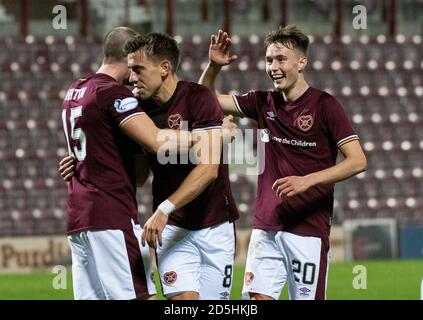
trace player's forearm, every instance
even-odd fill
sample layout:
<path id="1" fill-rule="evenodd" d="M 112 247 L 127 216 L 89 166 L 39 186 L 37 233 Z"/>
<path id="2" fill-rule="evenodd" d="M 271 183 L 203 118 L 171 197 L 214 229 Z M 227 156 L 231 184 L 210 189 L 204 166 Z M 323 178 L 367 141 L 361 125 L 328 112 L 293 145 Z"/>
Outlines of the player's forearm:
<path id="1" fill-rule="evenodd" d="M 189 203 L 199 196 L 218 176 L 218 171 L 219 165 L 211 164 L 200 164 L 195 167 L 185 179 L 179 187 L 168 199 L 174 204 L 177 209 L 182 207 Z"/>
<path id="2" fill-rule="evenodd" d="M 158 155 L 163 154 L 187 154 L 192 145 L 192 132 L 184 130 L 179 130 L 163 129 L 157 132 L 156 140 L 156 144 L 154 152 L 158 154 Z"/>
<path id="3" fill-rule="evenodd" d="M 215 82 L 219 73 L 220 73 L 221 67 L 222 66 L 214 65 L 210 61 L 200 77 L 199 82 L 199 84 L 203 85 L 207 87 L 213 92 L 215 92 Z"/>
<path id="4" fill-rule="evenodd" d="M 172 153 L 170 154 L 188 153 L 192 144 L 192 137 L 191 132 L 182 130 L 174 130 L 168 129 L 156 130 L 152 129 L 146 137 L 130 136 L 137 142 L 144 147 L 150 152 L 159 154 Z"/>
<path id="5" fill-rule="evenodd" d="M 367 162 L 365 157 L 357 156 L 359 157 L 350 157 L 346 158 L 342 161 L 334 166 L 324 170 L 312 173 L 306 176 L 310 181 L 310 185 L 313 186 L 321 184 L 333 184 L 347 179 L 357 174 L 366 170 L 367 166 Z"/>
<path id="6" fill-rule="evenodd" d="M 215 81 L 222 67 L 222 66 L 214 64 L 213 65 L 210 61 L 200 78 L 199 83 L 209 88 L 212 92 L 216 93 L 215 90 Z M 219 94 L 217 97 L 220 105 L 225 115 L 239 116 L 238 110 L 236 108 L 235 103 L 230 95 L 223 95 Z"/>
<path id="7" fill-rule="evenodd" d="M 192 137 L 190 132 L 183 130 L 159 129 L 148 116 L 143 115 L 132 118 L 121 126 L 121 130 L 128 136 L 150 152 L 157 153 L 165 149 L 175 153 L 188 152 L 192 142 Z"/>

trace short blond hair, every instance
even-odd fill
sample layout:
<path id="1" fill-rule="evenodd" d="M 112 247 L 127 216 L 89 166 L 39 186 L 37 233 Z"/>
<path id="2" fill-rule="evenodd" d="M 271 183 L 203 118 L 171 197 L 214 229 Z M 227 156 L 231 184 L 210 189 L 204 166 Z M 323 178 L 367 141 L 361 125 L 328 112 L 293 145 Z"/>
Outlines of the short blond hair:
<path id="1" fill-rule="evenodd" d="M 127 27 L 116 27 L 109 32 L 105 37 L 103 43 L 103 63 L 110 64 L 121 62 L 127 56 L 124 51 L 124 47 L 127 41 L 137 36 L 139 34 L 134 30 Z"/>

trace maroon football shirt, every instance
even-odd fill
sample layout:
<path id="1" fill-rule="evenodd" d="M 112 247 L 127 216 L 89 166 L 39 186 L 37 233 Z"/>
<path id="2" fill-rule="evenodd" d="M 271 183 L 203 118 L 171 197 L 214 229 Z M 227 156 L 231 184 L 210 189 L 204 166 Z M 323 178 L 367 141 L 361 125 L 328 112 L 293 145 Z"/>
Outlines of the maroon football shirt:
<path id="1" fill-rule="evenodd" d="M 183 81 L 179 81 L 176 89 L 170 100 L 164 105 L 159 107 L 151 100 L 141 102 L 142 107 L 159 128 L 180 129 L 181 120 L 187 122 L 187 129 L 191 131 L 212 129 L 222 127 L 223 112 L 215 96 L 209 89 L 198 84 Z M 228 165 L 220 163 L 218 178 L 213 182 L 195 199 L 183 207 L 173 212 L 169 217 L 169 224 L 179 226 L 191 230 L 197 230 L 228 221 L 235 221 L 239 216 L 231 191 L 228 173 Z M 180 161 L 176 164 L 159 164 L 156 154 L 150 154 L 149 156 L 154 178 L 152 187 L 153 195 L 153 212 L 157 209 L 158 205 L 176 191 L 186 177 L 196 165 L 190 163 L 182 165 Z"/>
<path id="2" fill-rule="evenodd" d="M 126 121 L 133 117 L 144 113 L 140 108 L 137 101 L 129 90 L 109 76 L 99 73 L 73 83 L 68 90 L 63 103 L 62 118 L 69 151 L 73 153 L 76 159 L 75 174 L 68 186 L 68 217 L 67 228 L 68 234 L 86 230 L 120 229 L 125 230 L 132 229 L 132 221 L 138 224 L 137 211 L 134 160 L 133 155 L 140 150 L 137 145 L 120 130 L 120 126 Z"/>
<path id="3" fill-rule="evenodd" d="M 325 238 L 329 236 L 331 219 L 333 214 L 333 202 L 334 188 L 333 184 L 315 186 L 303 193 L 286 200 L 278 197 L 272 187 L 277 179 L 293 175 L 302 176 L 331 167 L 336 163 L 338 147 L 347 142 L 358 139 L 340 104 L 328 93 L 310 87 L 306 92 L 293 103 L 287 104 L 284 100 L 282 94 L 276 91 L 253 91 L 241 96 L 234 96 L 234 100 L 240 114 L 257 121 L 259 129 L 263 129 L 261 136 L 265 142 L 265 153 L 264 172 L 259 176 L 253 228 L 276 231 L 284 230 L 299 235 Z"/>

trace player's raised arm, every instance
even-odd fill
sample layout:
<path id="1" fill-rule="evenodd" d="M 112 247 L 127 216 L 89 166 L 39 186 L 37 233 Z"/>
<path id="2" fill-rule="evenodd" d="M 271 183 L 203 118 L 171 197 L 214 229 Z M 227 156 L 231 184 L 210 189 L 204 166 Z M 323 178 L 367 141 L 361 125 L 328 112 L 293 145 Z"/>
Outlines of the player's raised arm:
<path id="1" fill-rule="evenodd" d="M 217 36 L 213 34 L 211 37 L 211 41 L 209 49 L 209 63 L 199 79 L 199 83 L 207 87 L 212 91 L 215 92 L 215 81 L 223 66 L 228 65 L 237 59 L 237 56 L 230 53 L 231 44 L 231 40 L 226 32 L 219 30 Z M 231 95 L 222 95 L 218 94 L 217 97 L 225 115 L 230 115 L 239 116 L 235 103 Z"/>
<path id="2" fill-rule="evenodd" d="M 162 247 L 162 232 L 167 223 L 169 215 L 175 210 L 184 206 L 196 198 L 218 177 L 219 167 L 221 157 L 222 143 L 222 134 L 221 129 L 215 129 L 213 130 L 204 130 L 193 132 L 193 139 L 194 143 L 192 152 L 197 164 L 195 168 L 191 171 L 174 193 L 169 196 L 167 200 L 160 204 L 153 216 L 148 219 L 144 226 L 144 231 L 142 237 L 142 246 L 147 242 L 151 248 L 157 249 L 157 241 Z"/>

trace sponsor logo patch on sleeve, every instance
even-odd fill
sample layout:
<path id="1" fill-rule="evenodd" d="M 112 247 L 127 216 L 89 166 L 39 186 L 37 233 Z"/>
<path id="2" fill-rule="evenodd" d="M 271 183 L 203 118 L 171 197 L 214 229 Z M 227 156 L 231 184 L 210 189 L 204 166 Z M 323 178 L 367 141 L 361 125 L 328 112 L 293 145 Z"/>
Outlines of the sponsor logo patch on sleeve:
<path id="1" fill-rule="evenodd" d="M 138 102 L 136 98 L 132 97 L 126 97 L 128 98 L 120 99 L 116 99 L 114 102 L 114 106 L 117 112 L 122 113 L 135 109 L 138 105 Z"/>

